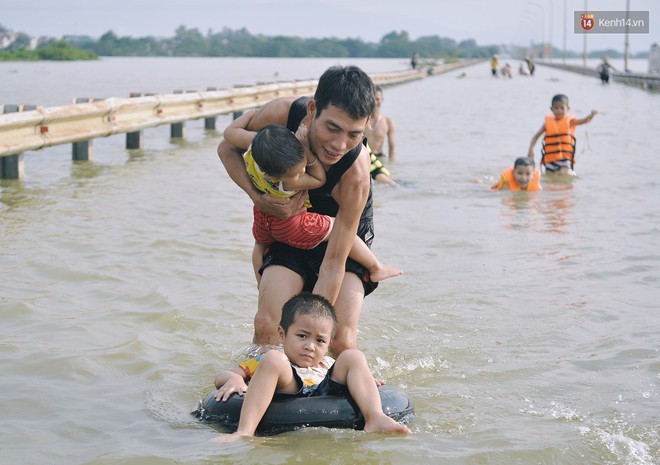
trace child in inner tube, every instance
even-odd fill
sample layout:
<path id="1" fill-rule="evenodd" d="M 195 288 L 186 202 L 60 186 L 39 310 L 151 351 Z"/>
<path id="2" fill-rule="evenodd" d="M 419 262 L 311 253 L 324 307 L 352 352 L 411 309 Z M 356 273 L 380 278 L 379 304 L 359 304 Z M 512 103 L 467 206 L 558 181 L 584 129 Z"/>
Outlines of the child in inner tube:
<path id="1" fill-rule="evenodd" d="M 232 394 L 245 395 L 237 431 L 230 436 L 223 435 L 217 440 L 236 439 L 242 436 L 253 436 L 273 397 L 303 397 L 348 394 L 354 399 L 365 419 L 364 431 L 400 434 L 411 434 L 410 428 L 387 416 L 383 411 L 377 385 L 363 353 L 356 349 L 344 350 L 335 361 L 327 355 L 330 343 L 335 333 L 337 322 L 334 310 L 328 300 L 321 296 L 304 292 L 289 299 L 284 305 L 278 330 L 284 351 L 273 349 L 232 369 L 221 372 L 215 377 L 215 385 L 218 390 L 215 397 L 217 401 L 227 401 Z"/>

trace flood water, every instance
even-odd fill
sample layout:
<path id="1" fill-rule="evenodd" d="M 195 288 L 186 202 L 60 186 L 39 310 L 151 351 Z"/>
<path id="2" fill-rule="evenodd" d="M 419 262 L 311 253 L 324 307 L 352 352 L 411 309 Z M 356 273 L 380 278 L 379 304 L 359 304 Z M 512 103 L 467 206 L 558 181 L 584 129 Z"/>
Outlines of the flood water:
<path id="1" fill-rule="evenodd" d="M 209 441 L 218 433 L 189 414 L 211 387 L 216 371 L 233 365 L 250 342 L 257 295 L 250 264 L 252 215 L 249 199 L 231 182 L 214 153 L 221 133 L 203 130 L 203 121 L 188 121 L 186 141 L 170 141 L 168 126 L 145 130 L 144 150 L 126 152 L 122 135 L 95 140 L 93 162 L 72 162 L 70 145 L 26 153 L 25 180 L 0 180 L 0 455 L 6 464 L 285 464 L 289 463 L 378 464 L 652 464 L 660 462 L 660 162 L 660 95 L 538 65 L 535 77 L 492 78 L 488 62 L 386 89 L 383 111 L 396 121 L 398 161 L 389 166 L 402 189 L 375 185 L 375 252 L 384 261 L 404 268 L 406 275 L 385 282 L 365 300 L 358 340 L 377 376 L 408 392 L 417 410 L 411 437 L 389 437 L 348 430 L 311 429 L 223 445 Z M 123 97 L 132 91 L 165 92 L 281 80 L 317 78 L 329 65 L 354 63 L 373 73 L 406 69 L 408 60 L 134 59 L 79 63 L 0 63 L 0 103 L 69 104 L 74 97 Z M 569 95 L 572 112 L 581 117 L 595 109 L 600 112 L 591 123 L 577 128 L 577 178 L 570 182 L 544 182 L 544 191 L 533 193 L 492 192 L 487 186 L 527 148 L 557 92 Z M 218 117 L 220 131 L 231 117 Z"/>

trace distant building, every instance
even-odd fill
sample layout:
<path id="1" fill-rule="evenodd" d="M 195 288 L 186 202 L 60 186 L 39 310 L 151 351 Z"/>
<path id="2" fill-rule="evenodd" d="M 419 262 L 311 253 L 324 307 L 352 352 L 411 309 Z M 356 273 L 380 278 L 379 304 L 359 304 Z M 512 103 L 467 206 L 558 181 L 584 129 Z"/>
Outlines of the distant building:
<path id="1" fill-rule="evenodd" d="M 5 49 L 15 42 L 17 37 L 15 33 L 11 31 L 8 31 L 4 32 L 0 32 L 0 49 Z"/>

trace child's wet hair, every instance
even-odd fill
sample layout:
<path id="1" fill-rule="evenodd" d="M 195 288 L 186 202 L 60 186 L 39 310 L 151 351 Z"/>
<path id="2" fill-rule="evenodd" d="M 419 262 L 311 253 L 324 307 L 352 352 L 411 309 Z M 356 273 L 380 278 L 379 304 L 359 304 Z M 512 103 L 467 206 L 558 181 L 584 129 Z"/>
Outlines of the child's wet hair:
<path id="1" fill-rule="evenodd" d="M 258 132 L 251 143 L 252 155 L 262 171 L 271 176 L 279 178 L 283 177 L 289 170 L 298 165 L 305 159 L 305 154 L 301 143 L 291 131 L 285 127 L 280 125 L 267 125 Z"/>
<path id="2" fill-rule="evenodd" d="M 557 94 L 552 98 L 551 105 L 553 105 L 556 103 L 564 103 L 567 105 L 569 104 L 569 100 L 567 96 L 564 94 Z"/>
<path id="3" fill-rule="evenodd" d="M 332 320 L 333 324 L 333 328 L 332 335 L 334 335 L 337 324 L 337 318 L 333 306 L 325 297 L 307 292 L 302 292 L 289 299 L 283 306 L 280 324 L 285 333 L 294 321 L 297 316 L 304 315 L 309 315 L 321 318 L 327 318 Z"/>
<path id="4" fill-rule="evenodd" d="M 514 164 L 514 168 L 520 166 L 530 166 L 534 167 L 535 165 L 534 161 L 530 158 L 527 156 L 523 156 L 525 157 L 520 157 L 515 160 Z"/>

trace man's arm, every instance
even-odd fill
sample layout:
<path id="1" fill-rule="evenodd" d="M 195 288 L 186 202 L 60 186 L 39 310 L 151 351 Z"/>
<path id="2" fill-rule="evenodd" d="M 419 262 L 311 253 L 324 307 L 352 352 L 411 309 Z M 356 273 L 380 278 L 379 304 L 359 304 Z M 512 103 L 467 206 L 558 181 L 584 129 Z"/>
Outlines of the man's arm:
<path id="1" fill-rule="evenodd" d="M 250 131 L 246 129 L 250 124 L 258 109 L 252 109 L 242 115 L 231 123 L 224 131 L 223 135 L 225 140 L 230 144 L 236 147 L 246 147 L 250 145 L 256 134 L 256 131 Z"/>
<path id="2" fill-rule="evenodd" d="M 340 206 L 331 232 L 323 261 L 320 268 L 319 277 L 313 292 L 325 296 L 330 302 L 334 303 L 338 296 L 345 273 L 345 266 L 348 255 L 355 239 L 361 214 L 366 204 L 370 188 L 370 177 L 369 173 L 370 163 L 369 151 L 362 145 L 362 151 L 355 163 L 343 176 L 331 194 Z"/>
<path id="3" fill-rule="evenodd" d="M 388 138 L 388 157 L 390 161 L 394 161 L 396 157 L 396 141 L 395 126 L 394 122 L 391 117 L 386 117 L 388 128 L 387 136 Z"/>

